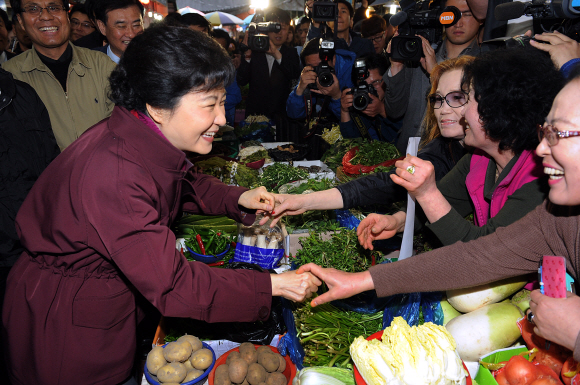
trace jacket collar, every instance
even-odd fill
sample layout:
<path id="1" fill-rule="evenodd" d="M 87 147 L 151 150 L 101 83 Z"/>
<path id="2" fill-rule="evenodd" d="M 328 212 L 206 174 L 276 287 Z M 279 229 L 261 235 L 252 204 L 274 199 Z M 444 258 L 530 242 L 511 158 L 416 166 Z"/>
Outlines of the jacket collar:
<path id="1" fill-rule="evenodd" d="M 84 53 L 78 48 L 73 44 L 69 43 L 73 51 L 72 58 L 70 66 L 79 76 L 85 76 L 85 69 L 92 69 Z M 48 67 L 42 62 L 33 44 L 33 46 L 29 54 L 27 54 L 26 59 L 23 61 L 21 69 L 22 72 L 30 72 L 36 70 L 47 72 L 49 71 Z"/>
<path id="2" fill-rule="evenodd" d="M 126 141 L 128 146 L 132 147 L 141 152 L 144 159 L 163 168 L 179 171 L 183 171 L 187 166 L 185 153 L 174 146 L 155 132 L 126 109 L 116 105 L 107 123 L 109 130 L 116 133 Z"/>

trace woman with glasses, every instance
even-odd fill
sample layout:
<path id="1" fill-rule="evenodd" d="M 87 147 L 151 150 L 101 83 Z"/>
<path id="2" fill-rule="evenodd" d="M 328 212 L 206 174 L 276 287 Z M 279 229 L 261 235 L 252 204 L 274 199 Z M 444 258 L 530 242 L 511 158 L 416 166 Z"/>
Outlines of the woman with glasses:
<path id="1" fill-rule="evenodd" d="M 395 173 L 395 169 L 390 172 L 382 172 L 363 177 L 327 190 L 304 195 L 276 195 L 277 202 L 281 204 L 276 207 L 274 222 L 284 215 L 296 215 L 308 210 L 322 210 L 348 208 L 370 205 L 389 205 L 406 199 L 407 191 L 392 181 L 390 175 Z M 460 109 L 454 108 L 434 109 L 433 104 L 429 104 L 424 124 L 427 139 L 423 143 L 417 156 L 432 163 L 435 167 L 437 181 L 448 173 L 465 153 L 464 148 L 461 143 L 464 129 L 461 120 Z M 475 59 L 469 56 L 463 56 L 459 58 L 450 59 L 437 66 L 431 76 L 432 85 L 431 92 L 446 95 L 462 91 L 460 83 L 463 67 Z M 448 110 L 454 117 L 454 124 L 446 122 L 442 125 L 438 118 L 442 110 Z"/>
<path id="2" fill-rule="evenodd" d="M 70 17 L 70 23 L 71 27 L 70 36 L 70 41 L 74 42 L 78 39 L 91 33 L 95 30 L 95 27 L 89 18 L 84 4 L 80 3 L 74 6 L 69 13 Z"/>
<path id="3" fill-rule="evenodd" d="M 435 107 L 453 103 L 462 104 L 460 110 L 465 123 L 465 145 L 473 149 L 473 153 L 465 156 L 440 182 L 436 183 L 434 165 L 417 157 L 409 156 L 396 163 L 396 174 L 391 176 L 394 182 L 406 188 L 420 206 L 427 221 L 426 225 L 445 246 L 460 241 L 465 242 L 491 233 L 520 219 L 543 201 L 547 193 L 547 181 L 543 178 L 541 160 L 533 151 L 538 143 L 536 128 L 546 116 L 553 100 L 563 82 L 563 77 L 556 69 L 548 56 L 528 48 L 495 50 L 477 58 L 465 68 L 461 85 L 464 95 L 447 95 L 444 99 L 438 94 L 430 94 L 430 103 L 435 103 Z M 403 231 L 406 217 L 405 211 L 389 216 L 370 214 L 358 227 L 359 240 L 364 247 L 373 249 L 372 240 L 391 238 L 395 233 Z M 464 218 L 473 213 L 473 224 Z M 531 67 L 524 63 L 535 63 Z"/>
<path id="4" fill-rule="evenodd" d="M 537 155 L 543 158 L 544 171 L 549 177 L 549 195 L 547 200 L 520 220 L 489 235 L 467 243 L 460 242 L 395 263 L 378 265 L 366 272 L 350 274 L 331 269 L 323 269 L 315 265 L 306 265 L 298 271 L 310 271 L 325 281 L 330 290 L 313 301 L 313 306 L 341 298 L 347 298 L 360 292 L 375 289 L 379 298 L 401 293 L 449 290 L 465 288 L 528 273 L 537 273 L 539 263 L 544 255 L 562 256 L 567 260 L 566 271 L 575 279 L 577 288 L 580 280 L 580 255 L 578 246 L 580 229 L 580 169 L 578 158 L 580 151 L 580 67 L 576 66 L 568 83 L 555 98 L 552 108 L 539 132 L 541 140 L 536 149 Z M 567 292 L 567 298 L 551 298 L 536 290 L 531 293 L 529 318 L 535 325 L 534 332 L 547 340 L 573 351 L 575 360 L 580 362 L 580 296 Z"/>

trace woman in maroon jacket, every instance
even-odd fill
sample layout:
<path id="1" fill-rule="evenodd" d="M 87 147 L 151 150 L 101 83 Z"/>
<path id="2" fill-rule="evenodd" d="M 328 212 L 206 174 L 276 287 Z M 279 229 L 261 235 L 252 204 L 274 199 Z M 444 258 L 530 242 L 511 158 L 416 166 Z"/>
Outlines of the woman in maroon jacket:
<path id="1" fill-rule="evenodd" d="M 111 117 L 92 127 L 56 159 L 40 177 L 32 189 L 17 216 L 17 229 L 25 250 L 9 275 L 2 322 L 12 384 L 110 384 L 129 383 L 136 343 L 137 308 L 134 297 L 139 293 L 149 301 L 165 316 L 198 318 L 209 322 L 266 320 L 269 316 L 272 295 L 303 301 L 321 282 L 310 274 L 287 273 L 279 275 L 249 271 L 211 269 L 201 263 L 187 261 L 175 248 L 175 236 L 169 227 L 181 211 L 227 216 L 250 225 L 256 216 L 243 210 L 272 210 L 273 196 L 263 188 L 252 190 L 227 186 L 215 178 L 192 171 L 183 150 L 208 154 L 219 125 L 224 124 L 225 85 L 234 79 L 234 68 L 225 51 L 207 35 L 187 29 L 162 26 L 149 29 L 132 41 L 111 78 L 111 96 L 116 105 Z"/>

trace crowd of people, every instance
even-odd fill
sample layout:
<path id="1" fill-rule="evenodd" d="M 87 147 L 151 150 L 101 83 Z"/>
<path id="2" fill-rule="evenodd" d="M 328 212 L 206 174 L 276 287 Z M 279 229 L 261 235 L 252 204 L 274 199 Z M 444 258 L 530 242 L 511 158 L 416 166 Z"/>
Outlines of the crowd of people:
<path id="1" fill-rule="evenodd" d="M 419 36 L 423 55 L 415 62 L 393 60 L 390 42 L 399 34 L 387 15 L 366 16 L 367 0 L 356 11 L 348 0 L 337 0 L 337 22 L 321 23 L 310 17 L 314 1 L 306 0 L 306 15 L 294 24 L 289 13 L 276 7 L 265 10 L 264 19 L 278 27 L 267 33 L 269 47 L 253 50 L 248 31 L 239 41 L 223 29 L 215 28 L 201 15 L 171 13 L 161 22 L 144 29 L 144 7 L 139 0 L 88 0 L 71 8 L 60 0 L 11 0 L 12 18 L 0 8 L 0 302 L 2 320 L 0 377 L 14 384 L 52 384 L 89 383 L 132 384 L 137 328 L 146 302 L 165 316 L 193 318 L 214 322 L 267 320 L 273 295 L 300 302 L 311 297 L 323 280 L 331 290 L 313 300 L 314 305 L 373 289 L 378 295 L 463 288 L 535 271 L 542 254 L 566 256 L 570 275 L 580 280 L 579 230 L 580 178 L 577 156 L 580 145 L 580 44 L 560 32 L 537 33 L 527 46 L 497 49 L 482 42 L 495 22 L 481 0 L 445 0 L 443 5 L 456 7 L 462 15 L 458 22 L 443 30 L 441 43 Z M 311 211 L 404 201 L 408 192 L 418 203 L 417 219 L 446 247 L 400 262 L 377 266 L 364 273 L 349 274 L 312 265 L 278 275 L 248 270 L 212 269 L 200 263 L 189 263 L 176 248 L 171 223 L 185 212 L 227 216 L 250 225 L 261 212 L 275 224 L 281 217 Z M 247 87 L 245 115 L 266 115 L 276 126 L 278 136 L 290 135 L 315 147 L 325 144 L 313 140 L 308 123 L 315 117 L 338 124 L 343 137 L 391 142 L 404 154 L 410 137 L 422 136 L 419 153 L 397 161 L 395 170 L 358 179 L 329 190 L 303 195 L 284 195 L 226 185 L 192 167 L 184 152 L 208 154 L 219 126 L 237 124 L 235 109 L 242 100 L 242 87 Z M 538 334 L 573 350 L 580 362 L 580 297 L 555 300 L 533 292 L 531 306 Z M 390 238 L 404 229 L 406 211 L 390 215 L 370 214 L 358 227 L 359 243 L 371 249 L 375 240 Z M 352 91 L 362 80 L 369 89 L 369 103 L 362 109 L 354 109 Z M 363 80 L 352 75 L 361 65 L 366 69 Z M 464 218 L 473 213 L 473 224 Z"/>

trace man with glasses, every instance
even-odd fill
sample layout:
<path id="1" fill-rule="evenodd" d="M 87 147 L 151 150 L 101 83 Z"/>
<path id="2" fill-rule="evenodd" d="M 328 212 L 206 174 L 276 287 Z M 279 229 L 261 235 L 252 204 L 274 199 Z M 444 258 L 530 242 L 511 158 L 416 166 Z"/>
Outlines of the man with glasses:
<path id="1" fill-rule="evenodd" d="M 310 25 L 310 19 L 307 17 L 302 17 L 296 26 L 295 31 L 296 36 L 299 44 L 296 48 L 298 52 L 299 56 L 303 47 L 306 43 L 308 32 Z"/>
<path id="2" fill-rule="evenodd" d="M 106 46 L 94 48 L 93 49 L 107 54 L 115 63 L 118 63 L 127 46 L 133 38 L 143 32 L 143 22 L 144 8 L 139 0 L 89 0 L 86 4 L 89 15 L 98 28 L 101 34 L 106 37 L 108 43 Z"/>
<path id="3" fill-rule="evenodd" d="M 71 30 L 70 41 L 73 42 L 84 36 L 88 35 L 94 31 L 95 31 L 95 27 L 89 18 L 84 4 L 79 3 L 72 8 L 70 12 L 70 18 Z"/>
<path id="4" fill-rule="evenodd" d="M 465 55 L 477 56 L 481 51 L 477 41 L 477 37 L 481 29 L 482 23 L 473 16 L 465 0 L 448 0 L 440 6 L 456 6 L 463 15 L 456 24 L 445 29 L 443 42 L 436 51 L 424 37 L 420 36 L 422 43 L 422 48 L 424 56 L 417 65 L 391 60 L 391 66 L 384 78 L 387 90 L 385 96 L 386 111 L 389 116 L 403 119 L 402 127 L 397 144 L 398 151 L 405 153 L 409 137 L 421 136 L 421 124 L 427 105 L 425 96 L 430 86 L 430 73 L 435 66 L 445 60 Z M 386 49 L 390 54 L 390 43 Z"/>
<path id="5" fill-rule="evenodd" d="M 362 37 L 371 41 L 375 50 L 375 53 L 383 55 L 387 57 L 385 50 L 395 31 L 395 27 L 388 25 L 387 21 L 384 18 L 377 15 L 374 15 L 369 18 L 362 21 L 361 28 L 361 33 Z"/>
<path id="6" fill-rule="evenodd" d="M 385 87 L 383 77 L 388 68 L 388 61 L 385 56 L 378 54 L 372 54 L 363 59 L 368 71 L 368 76 L 364 81 L 372 87 L 377 92 L 377 97 L 371 93 L 368 94 L 371 100 L 368 106 L 360 112 L 352 108 L 353 101 L 352 88 L 346 88 L 342 91 L 341 104 L 341 115 L 340 128 L 343 138 L 349 138 L 364 137 L 376 140 L 386 141 L 392 143 L 395 141 L 402 122 L 400 121 L 393 122 L 387 116 L 384 103 Z M 357 123 L 352 119 L 357 119 Z"/>
<path id="7" fill-rule="evenodd" d="M 3 68 L 12 73 L 15 79 L 28 83 L 35 89 L 48 110 L 53 131 L 61 151 L 75 140 L 88 128 L 110 115 L 114 104 L 108 99 L 109 76 L 115 65 L 107 56 L 95 51 L 77 47 L 69 42 L 70 32 L 70 23 L 67 13 L 69 4 L 60 0 L 12 0 L 11 4 L 13 11 L 31 39 L 33 48 L 4 63 Z"/>

